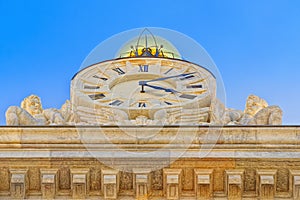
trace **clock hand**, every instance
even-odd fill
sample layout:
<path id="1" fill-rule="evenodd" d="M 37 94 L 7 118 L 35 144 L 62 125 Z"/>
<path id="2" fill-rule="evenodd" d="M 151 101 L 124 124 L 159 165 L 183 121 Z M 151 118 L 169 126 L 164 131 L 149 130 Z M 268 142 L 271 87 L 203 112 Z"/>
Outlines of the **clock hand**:
<path id="1" fill-rule="evenodd" d="M 144 86 L 147 86 L 154 89 L 163 90 L 166 92 L 171 92 L 172 93 L 179 92 L 173 89 L 160 87 L 161 86 L 156 86 L 150 85 L 146 83 L 144 83 L 143 85 L 142 83 L 142 88 L 141 93 L 142 93 L 146 92 L 144 90 Z"/>
<path id="2" fill-rule="evenodd" d="M 150 80 L 146 81 L 139 81 L 139 85 L 144 85 L 146 83 L 151 82 L 160 81 L 173 78 L 181 77 L 184 76 L 182 77 L 187 76 L 195 73 L 197 72 L 193 72 L 191 73 L 186 73 L 172 76 L 164 77 Z"/>

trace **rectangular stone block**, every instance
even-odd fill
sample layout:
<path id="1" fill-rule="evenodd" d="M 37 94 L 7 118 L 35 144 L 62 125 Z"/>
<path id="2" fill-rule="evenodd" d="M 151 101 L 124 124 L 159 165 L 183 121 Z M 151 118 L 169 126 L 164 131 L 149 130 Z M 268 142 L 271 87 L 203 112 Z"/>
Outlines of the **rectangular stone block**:
<path id="1" fill-rule="evenodd" d="M 117 179 L 116 175 L 104 175 L 103 179 L 104 177 L 104 184 L 116 184 Z"/>
<path id="2" fill-rule="evenodd" d="M 293 195 L 294 199 L 300 199 L 300 176 L 294 176 L 293 192 Z"/>
<path id="3" fill-rule="evenodd" d="M 210 179 L 210 175 L 198 175 L 197 178 L 197 184 L 210 184 L 211 183 Z"/>
<path id="4" fill-rule="evenodd" d="M 86 175 L 84 174 L 74 174 L 73 177 L 73 183 L 78 184 L 86 184 Z"/>
<path id="5" fill-rule="evenodd" d="M 54 199 L 57 193 L 57 172 L 59 170 L 55 169 L 40 169 L 41 179 L 41 186 L 42 198 L 45 199 Z"/>
<path id="6" fill-rule="evenodd" d="M 268 185 L 274 185 L 274 177 L 271 175 L 262 175 L 260 176 L 261 184 Z"/>
<path id="7" fill-rule="evenodd" d="M 136 199 L 144 199 L 144 200 L 148 199 L 151 189 L 151 177 L 150 175 L 151 169 L 133 169 L 134 177 L 134 182 L 133 187 L 135 191 L 135 192 Z"/>
<path id="8" fill-rule="evenodd" d="M 227 194 L 229 199 L 242 199 L 242 193 L 244 189 L 243 188 L 244 170 L 242 169 L 233 169 L 231 170 L 226 170 L 226 182 Z"/>
<path id="9" fill-rule="evenodd" d="M 198 200 L 200 200 L 211 199 L 213 195 L 213 170 L 211 169 L 196 169 L 194 170 L 195 174 L 194 181 L 195 195 L 197 199 Z"/>
<path id="10" fill-rule="evenodd" d="M 293 199 L 300 199 L 300 170 L 290 170 L 291 179 L 290 180 L 292 184 L 292 193 Z"/>
<path id="11" fill-rule="evenodd" d="M 143 175 L 137 174 L 136 177 L 136 183 L 148 183 L 148 175 L 147 174 Z"/>
<path id="12" fill-rule="evenodd" d="M 167 199 L 174 200 L 180 199 L 181 193 L 181 177 L 182 169 L 165 169 L 163 170 L 164 176 L 164 191 Z"/>
<path id="13" fill-rule="evenodd" d="M 41 187 L 42 193 L 42 198 L 45 199 L 53 199 L 55 196 L 55 191 L 56 187 L 55 182 L 55 175 L 42 175 Z"/>
<path id="14" fill-rule="evenodd" d="M 276 181 L 276 171 L 278 170 L 257 170 L 258 178 L 258 187 L 259 195 L 260 199 L 274 199 L 275 195 Z"/>
<path id="15" fill-rule="evenodd" d="M 27 171 L 26 169 L 22 170 L 16 170 L 12 169 L 11 171 L 10 169 L 11 177 L 10 184 L 10 188 L 11 198 L 14 199 L 24 199 L 26 198 L 27 190 L 28 187 L 26 179 Z"/>
<path id="16" fill-rule="evenodd" d="M 101 178 L 102 184 L 101 183 L 104 196 L 104 199 L 117 199 L 117 195 L 119 190 L 119 171 L 115 170 L 102 170 L 101 172 L 102 176 L 102 180 Z"/>
<path id="17" fill-rule="evenodd" d="M 45 174 L 43 175 L 42 176 L 42 182 L 41 180 L 42 183 L 51 184 L 55 184 L 55 175 L 53 174 Z"/>
<path id="18" fill-rule="evenodd" d="M 83 169 L 77 168 L 79 169 L 71 169 L 71 180 L 72 198 L 75 199 L 86 199 L 86 198 L 88 195 L 88 182 L 89 169 Z"/>
<path id="19" fill-rule="evenodd" d="M 171 183 L 178 184 L 179 184 L 179 179 L 178 175 L 167 175 L 167 184 L 173 184 Z"/>

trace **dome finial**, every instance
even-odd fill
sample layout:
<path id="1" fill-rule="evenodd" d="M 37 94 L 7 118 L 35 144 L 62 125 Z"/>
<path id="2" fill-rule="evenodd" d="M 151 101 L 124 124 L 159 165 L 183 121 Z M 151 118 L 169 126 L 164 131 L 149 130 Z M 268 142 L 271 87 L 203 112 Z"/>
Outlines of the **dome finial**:
<path id="1" fill-rule="evenodd" d="M 123 46 L 119 52 L 119 56 L 120 58 L 129 57 L 155 57 L 174 58 L 180 58 L 180 56 L 176 48 L 170 43 L 166 40 L 158 36 L 155 36 L 148 28 L 144 28 L 141 32 L 138 37 L 132 40 L 128 43 Z M 170 48 L 165 48 L 168 47 Z M 122 51 L 125 50 L 127 51 Z"/>

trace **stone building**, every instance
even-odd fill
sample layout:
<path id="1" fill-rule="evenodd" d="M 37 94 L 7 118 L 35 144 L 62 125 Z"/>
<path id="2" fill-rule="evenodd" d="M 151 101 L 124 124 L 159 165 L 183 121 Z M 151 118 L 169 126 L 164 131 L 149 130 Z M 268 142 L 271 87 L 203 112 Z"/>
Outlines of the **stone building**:
<path id="1" fill-rule="evenodd" d="M 217 80 L 215 75 L 208 69 L 199 64 L 185 60 L 175 46 L 163 37 L 154 34 L 145 28 L 138 36 L 130 40 L 121 47 L 115 58 L 87 66 L 74 75 L 71 84 L 71 98 L 59 109 L 43 109 L 40 98 L 34 95 L 25 98 L 20 107 L 16 106 L 9 107 L 6 113 L 7 125 L 0 128 L 0 199 L 144 199 L 188 199 L 300 199 L 300 131 L 298 126 L 281 126 L 282 111 L 278 106 L 268 105 L 266 101 L 254 95 L 248 97 L 244 111 L 226 108 L 218 98 L 216 92 Z"/>

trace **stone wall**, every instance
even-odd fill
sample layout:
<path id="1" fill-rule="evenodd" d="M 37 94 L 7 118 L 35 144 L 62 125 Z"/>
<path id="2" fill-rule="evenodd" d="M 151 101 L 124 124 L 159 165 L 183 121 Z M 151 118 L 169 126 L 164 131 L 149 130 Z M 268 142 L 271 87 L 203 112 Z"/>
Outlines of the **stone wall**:
<path id="1" fill-rule="evenodd" d="M 120 127 L 0 127 L 0 199 L 41 199 L 127 199 L 190 199 L 300 199 L 300 137 L 300 127 L 284 127 L 277 127 L 205 127 Z M 170 143 L 169 138 L 179 133 L 181 137 L 166 149 L 171 152 L 183 152 L 180 157 L 172 156 L 143 157 L 139 153 L 163 147 Z M 145 135 L 156 132 L 155 137 L 149 141 L 144 137 L 134 138 L 126 133 Z M 215 145 L 212 140 L 204 140 L 206 135 L 219 133 Z M 137 153 L 137 157 L 124 157 L 120 149 Z M 107 152 L 115 152 L 114 157 L 105 156 Z M 179 145 L 190 141 L 188 148 Z M 208 153 L 204 156 L 200 156 L 199 151 Z M 213 144 L 211 148 L 202 146 L 208 144 Z M 95 154 L 103 157 L 94 158 Z M 104 132 L 107 137 L 102 139 Z M 193 136 L 192 140 L 187 136 Z"/>

